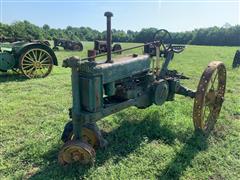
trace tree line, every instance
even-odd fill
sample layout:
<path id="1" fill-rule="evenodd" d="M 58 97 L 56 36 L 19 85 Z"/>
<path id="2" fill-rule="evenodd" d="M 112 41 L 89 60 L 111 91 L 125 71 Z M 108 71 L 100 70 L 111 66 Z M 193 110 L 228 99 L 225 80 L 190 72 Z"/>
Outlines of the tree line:
<path id="1" fill-rule="evenodd" d="M 105 40 L 106 31 L 101 32 L 88 27 L 74 27 L 68 26 L 67 28 L 63 29 L 50 28 L 50 26 L 46 24 L 41 27 L 35 25 L 27 21 L 18 21 L 12 24 L 6 24 L 0 23 L 0 36 L 13 37 L 17 38 L 32 39 L 37 39 L 41 40 L 44 39 L 51 40 L 54 38 L 60 38 L 69 40 L 82 41 Z M 196 29 L 192 31 L 180 32 L 172 32 L 171 34 L 173 43 L 178 44 L 208 45 L 225 46 L 240 46 L 240 25 L 233 26 L 229 26 L 225 27 L 216 27 L 204 28 Z M 144 28 L 140 31 L 133 31 L 129 30 L 127 31 L 112 29 L 112 38 L 113 42 L 147 42 L 152 41 L 153 34 L 158 30 L 155 28 Z"/>

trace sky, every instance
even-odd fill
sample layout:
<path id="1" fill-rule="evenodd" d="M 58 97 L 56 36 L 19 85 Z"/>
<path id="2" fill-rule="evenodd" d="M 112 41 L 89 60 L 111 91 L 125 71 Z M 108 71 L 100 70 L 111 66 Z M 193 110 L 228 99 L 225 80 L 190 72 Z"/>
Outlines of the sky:
<path id="1" fill-rule="evenodd" d="M 53 28 L 64 28 L 68 26 L 79 27 L 83 26 L 88 27 L 102 31 L 106 29 L 106 21 L 104 15 L 103 15 L 105 11 L 111 11 L 114 15 L 112 22 L 112 28 L 123 30 L 131 30 L 138 31 L 144 28 L 154 27 L 157 28 L 163 28 L 173 32 L 177 32 L 191 30 L 198 28 L 217 26 L 222 26 L 226 23 L 230 23 L 232 25 L 240 24 L 240 0 L 121 0 L 42 0 L 0 0 L 0 22 L 9 24 L 21 20 L 27 20 L 39 26 L 46 24 Z"/>

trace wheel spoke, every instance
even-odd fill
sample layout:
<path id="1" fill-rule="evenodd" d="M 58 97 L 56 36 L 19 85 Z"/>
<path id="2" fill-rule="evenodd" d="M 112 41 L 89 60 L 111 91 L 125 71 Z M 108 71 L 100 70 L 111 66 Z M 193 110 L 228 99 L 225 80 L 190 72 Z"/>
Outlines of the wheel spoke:
<path id="1" fill-rule="evenodd" d="M 25 60 L 24 59 L 24 64 L 33 64 L 33 62 Z"/>
<path id="2" fill-rule="evenodd" d="M 39 62 L 42 62 L 40 63 L 46 62 L 50 62 L 46 60 L 49 60 L 49 57 L 48 56 Z"/>
<path id="3" fill-rule="evenodd" d="M 34 60 L 30 57 L 29 57 L 26 55 L 24 59 L 24 60 L 29 60 L 30 62 L 34 62 Z M 25 59 L 25 58 L 26 58 L 27 59 Z"/>
<path id="4" fill-rule="evenodd" d="M 214 85 L 216 78 L 218 75 L 217 71 L 215 75 L 213 80 L 213 82 L 211 77 L 211 89 L 215 90 Z"/>
<path id="5" fill-rule="evenodd" d="M 40 62 L 42 57 L 43 52 L 41 50 L 38 57 L 38 61 Z"/>
<path id="6" fill-rule="evenodd" d="M 38 58 L 37 57 L 37 53 L 36 52 L 38 51 L 34 50 L 33 49 L 33 54 L 36 62 Z"/>
<path id="7" fill-rule="evenodd" d="M 27 62 L 23 64 L 23 66 L 26 65 L 33 65 L 33 63 L 29 62 Z"/>
<path id="8" fill-rule="evenodd" d="M 32 67 L 34 66 L 30 64 L 28 65 L 24 64 L 26 65 L 23 65 L 23 68 Z"/>
<path id="9" fill-rule="evenodd" d="M 28 75 L 30 70 L 31 71 L 35 69 L 33 66 L 32 68 L 24 70 L 25 69 L 23 69 Z"/>

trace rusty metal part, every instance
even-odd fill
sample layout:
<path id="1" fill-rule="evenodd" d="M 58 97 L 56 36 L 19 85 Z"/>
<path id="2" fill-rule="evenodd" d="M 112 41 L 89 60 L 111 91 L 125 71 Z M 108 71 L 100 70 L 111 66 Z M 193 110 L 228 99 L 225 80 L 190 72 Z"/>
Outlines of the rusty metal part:
<path id="1" fill-rule="evenodd" d="M 94 148 L 98 148 L 100 146 L 101 148 L 103 144 L 102 143 L 103 138 L 99 129 L 95 123 L 87 123 L 85 124 L 84 125 L 84 126 L 82 130 L 82 139 L 83 141 L 88 143 L 89 144 Z"/>
<path id="2" fill-rule="evenodd" d="M 89 164 L 93 163 L 96 155 L 95 150 L 89 145 L 87 143 L 76 140 L 73 140 L 66 142 L 59 153 L 58 157 L 58 161 L 61 165 L 65 165 L 70 164 L 76 162 L 78 162 L 82 164 Z"/>
<path id="3" fill-rule="evenodd" d="M 111 17 L 114 15 L 110 12 L 105 12 L 104 15 L 105 16 L 107 17 L 107 59 L 106 63 L 110 63 L 112 62 L 111 55 L 112 47 L 111 49 L 112 39 L 111 24 Z"/>
<path id="4" fill-rule="evenodd" d="M 100 130 L 99 129 L 96 124 L 97 123 L 87 123 L 83 125 L 82 132 L 82 141 L 89 144 L 90 145 L 94 148 L 96 149 L 99 147 L 105 147 L 107 144 L 107 142 L 103 137 Z M 70 121 L 66 124 L 61 140 L 62 138 L 63 142 L 68 142 L 66 141 L 72 140 L 74 139 L 73 130 L 73 126 L 72 121 Z"/>
<path id="5" fill-rule="evenodd" d="M 226 85 L 226 70 L 225 66 L 222 62 L 218 61 L 212 61 L 208 66 L 203 73 L 199 82 L 195 98 L 193 110 L 193 119 L 194 125 L 196 130 L 199 129 L 206 133 L 210 132 L 213 128 L 216 122 L 218 117 L 224 100 L 224 96 Z"/>
<path id="6" fill-rule="evenodd" d="M 113 51 L 112 50 L 111 54 L 121 54 L 123 52 L 138 48 L 139 48 L 152 44 L 154 44 L 160 41 L 155 41 L 157 42 L 152 42 L 136 46 L 124 49 Z M 104 54 L 99 54 L 99 55 L 88 57 L 81 59 L 81 61 L 86 61 L 93 58 L 97 58 L 102 57 L 107 55 L 107 53 L 102 53 Z"/>
<path id="7" fill-rule="evenodd" d="M 88 50 L 88 57 L 93 57 L 96 56 L 96 50 Z M 92 58 L 90 58 L 89 61 L 95 61 L 95 58 L 90 59 Z"/>

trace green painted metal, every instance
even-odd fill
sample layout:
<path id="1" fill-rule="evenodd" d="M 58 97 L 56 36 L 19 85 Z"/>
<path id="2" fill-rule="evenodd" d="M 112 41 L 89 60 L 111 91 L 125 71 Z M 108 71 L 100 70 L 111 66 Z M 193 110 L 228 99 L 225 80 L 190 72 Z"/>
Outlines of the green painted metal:
<path id="1" fill-rule="evenodd" d="M 77 57 L 72 57 L 65 60 L 64 59 L 63 66 L 72 68 L 72 82 L 73 100 L 72 115 L 75 137 L 81 140 L 81 126 L 87 122 L 93 122 L 126 108 L 131 106 L 135 106 L 139 108 L 145 108 L 151 106 L 152 104 L 161 105 L 166 101 L 173 100 L 176 93 L 194 98 L 194 92 L 180 85 L 180 78 L 186 78 L 185 76 L 181 76 L 175 71 L 171 71 L 166 68 L 172 58 L 173 51 L 167 52 L 164 62 L 158 76 L 151 68 L 151 62 L 154 57 L 150 57 L 149 55 L 130 56 L 122 58 L 115 59 L 113 63 L 96 62 L 89 61 L 85 62 Z"/>
<path id="2" fill-rule="evenodd" d="M 174 100 L 175 93 L 193 98 L 196 93 L 184 87 L 180 83 L 180 79 L 186 79 L 188 78 L 180 74 L 175 70 L 168 70 L 168 66 L 174 55 L 174 53 L 179 53 L 183 51 L 183 47 L 175 49 L 172 45 L 165 46 L 164 42 L 160 41 L 155 41 L 142 45 L 145 46 L 150 46 L 148 48 L 144 48 L 147 52 L 142 55 L 133 54 L 135 55 L 112 59 L 111 54 L 115 52 L 108 51 L 106 61 L 95 61 L 96 58 L 102 56 L 102 55 L 81 59 L 78 57 L 72 57 L 68 58 L 63 61 L 63 67 L 70 67 L 72 70 L 72 88 L 73 104 L 71 109 L 70 118 L 72 117 L 73 123 L 73 132 L 75 137 L 81 140 L 81 133 L 82 125 L 88 122 L 95 122 L 107 116 L 122 110 L 131 106 L 135 106 L 139 108 L 146 108 L 152 105 L 152 104 L 161 105 L 165 102 Z M 157 62 L 157 67 L 151 68 L 153 60 Z M 160 68 L 160 58 L 164 59 Z M 111 43 L 111 37 L 108 37 L 109 41 L 109 46 Z M 132 49 L 142 47 L 140 46 L 129 48 Z M 109 28 L 108 30 L 108 36 L 111 35 Z M 160 51 L 160 46 L 163 46 L 163 50 Z M 109 16 L 108 19 L 108 28 L 109 26 Z M 127 51 L 125 49 L 121 51 Z"/>
<path id="3" fill-rule="evenodd" d="M 18 41 L 20 42 L 8 43 L 0 43 L 0 70 L 5 72 L 9 70 L 16 69 L 20 69 L 21 67 L 21 59 L 26 52 L 30 52 L 31 49 L 38 49 L 43 51 L 49 54 L 49 56 L 51 56 L 53 63 L 53 65 L 58 65 L 57 59 L 54 53 L 51 49 L 51 48 L 44 44 L 39 41 L 34 42 L 30 42 Z"/>
<path id="4" fill-rule="evenodd" d="M 13 68 L 14 67 L 16 62 L 15 61 L 14 56 L 6 52 L 2 52 L 4 53 L 0 53 L 0 70 L 2 71 L 6 71 Z"/>
<path id="5" fill-rule="evenodd" d="M 70 120 L 65 127 L 61 138 L 65 143 L 58 156 L 61 164 L 71 163 L 73 160 L 81 162 L 82 158 L 76 158 L 75 152 L 80 152 L 84 149 L 90 152 L 90 149 L 85 148 L 85 144 L 97 148 L 96 143 L 92 143 L 87 139 L 94 139 L 104 143 L 97 147 L 103 147 L 107 144 L 103 137 L 100 132 L 88 127 L 88 133 L 83 134 L 86 130 L 86 124 L 94 124 L 96 127 L 96 121 L 127 108 L 133 106 L 141 109 L 146 108 L 154 104 L 159 106 L 163 105 L 166 101 L 173 101 L 176 94 L 182 95 L 191 98 L 195 98 L 193 113 L 193 118 L 195 129 L 207 132 L 216 121 L 216 119 L 219 114 L 224 97 L 226 82 L 226 70 L 223 62 L 215 61 L 210 63 L 203 73 L 199 83 L 197 92 L 191 90 L 181 85 L 181 79 L 190 79 L 175 70 L 169 70 L 168 67 L 175 54 L 180 53 L 184 50 L 184 46 L 174 46 L 169 42 L 170 34 L 165 30 L 159 30 L 154 36 L 154 41 L 141 45 L 113 52 L 111 50 L 111 19 L 112 13 L 108 12 L 104 14 L 107 16 L 107 53 L 98 55 L 93 51 L 89 51 L 87 58 L 72 57 L 68 58 L 63 61 L 63 67 L 68 67 L 72 69 L 72 94 L 73 102 L 69 112 Z M 144 47 L 144 54 L 140 55 L 134 54 L 129 56 L 117 58 L 112 58 L 112 54 L 134 49 Z M 208 113 L 207 117 L 212 117 L 209 124 L 209 118 L 205 118 L 205 108 L 214 109 Z M 106 56 L 106 61 L 96 61 L 96 58 Z M 75 151 L 64 152 L 66 145 L 70 149 L 75 149 Z M 214 81 L 210 81 L 215 71 L 216 73 Z M 217 74 L 218 78 L 217 86 L 214 82 Z M 167 35 L 169 36 L 166 43 L 164 39 Z M 77 149 L 76 143 L 81 143 Z M 218 88 L 215 92 L 214 85 Z M 91 153 L 89 157 L 95 157 Z M 68 137 L 75 137 L 73 140 Z M 208 91 L 206 87 L 211 87 Z M 156 40 L 156 34 L 159 36 Z"/>

